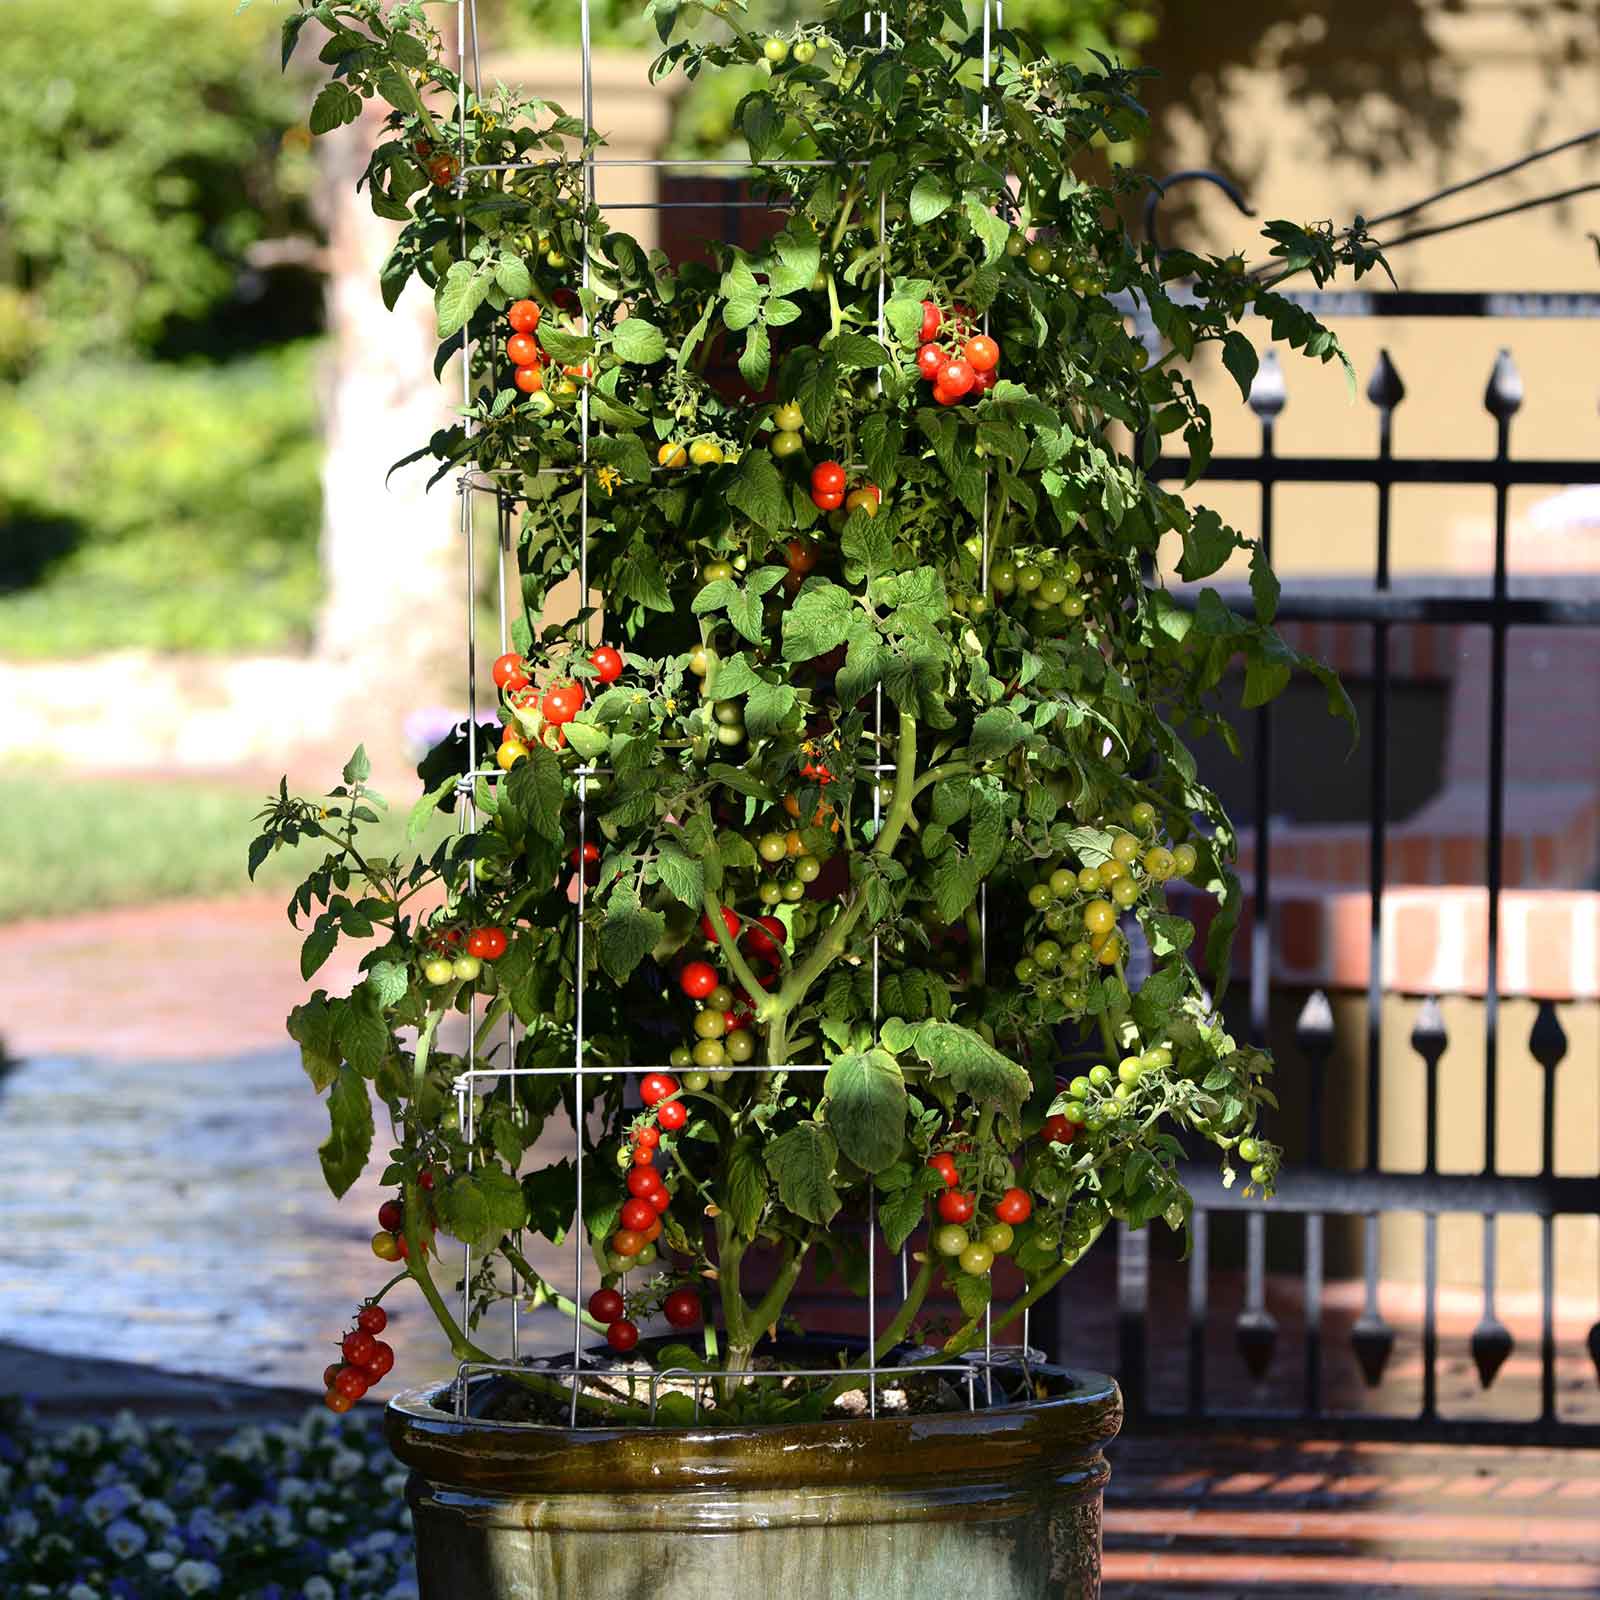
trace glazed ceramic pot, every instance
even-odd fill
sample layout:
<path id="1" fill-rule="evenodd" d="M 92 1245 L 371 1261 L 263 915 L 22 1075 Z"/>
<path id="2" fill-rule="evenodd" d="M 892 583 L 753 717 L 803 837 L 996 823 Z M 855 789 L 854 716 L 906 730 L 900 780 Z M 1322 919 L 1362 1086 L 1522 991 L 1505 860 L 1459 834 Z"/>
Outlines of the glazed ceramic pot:
<path id="1" fill-rule="evenodd" d="M 456 1417 L 449 1387 L 406 1392 L 391 1402 L 385 1419 L 389 1443 L 408 1468 L 422 1600 L 725 1600 L 902 1600 L 911 1593 L 944 1593 L 966 1600 L 1086 1600 L 1100 1594 L 1101 1500 L 1109 1469 L 1101 1447 L 1120 1429 L 1121 1395 L 1110 1378 L 1040 1367 L 1051 1397 L 977 1409 L 799 1424 L 575 1429 Z"/>

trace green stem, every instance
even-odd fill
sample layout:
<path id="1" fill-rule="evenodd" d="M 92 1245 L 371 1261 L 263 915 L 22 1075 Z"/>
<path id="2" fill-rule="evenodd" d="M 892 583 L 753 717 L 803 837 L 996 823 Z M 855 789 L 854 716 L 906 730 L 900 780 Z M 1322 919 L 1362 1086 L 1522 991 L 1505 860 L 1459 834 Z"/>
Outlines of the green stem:
<path id="1" fill-rule="evenodd" d="M 786 1258 L 771 1287 L 754 1308 L 749 1311 L 747 1326 L 757 1340 L 773 1326 L 798 1281 L 809 1246 L 809 1242 L 802 1242 Z"/>
<path id="2" fill-rule="evenodd" d="M 574 1317 L 587 1327 L 604 1335 L 606 1327 L 575 1302 L 552 1288 L 513 1245 L 503 1240 L 499 1248 L 518 1275 L 547 1301 L 567 1316 Z"/>
<path id="3" fill-rule="evenodd" d="M 762 1015 L 762 1007 L 772 1001 L 772 996 L 762 988 L 727 928 L 724 918 L 724 909 L 716 893 L 708 887 L 703 894 L 703 907 L 713 930 L 715 941 L 733 973 L 754 1004 L 757 1020 L 766 1020 Z"/>
<path id="4" fill-rule="evenodd" d="M 1032 1286 L 1003 1312 L 992 1320 L 990 1326 L 991 1333 L 1003 1330 L 1059 1283 L 1061 1279 L 1083 1256 L 1104 1230 L 1105 1223 L 1096 1227 L 1090 1238 L 1072 1260 L 1064 1260 L 1036 1279 Z M 942 1354 L 946 1357 L 961 1354 L 975 1346 L 983 1335 L 981 1326 L 976 1326 L 961 1339 L 948 1344 Z"/>

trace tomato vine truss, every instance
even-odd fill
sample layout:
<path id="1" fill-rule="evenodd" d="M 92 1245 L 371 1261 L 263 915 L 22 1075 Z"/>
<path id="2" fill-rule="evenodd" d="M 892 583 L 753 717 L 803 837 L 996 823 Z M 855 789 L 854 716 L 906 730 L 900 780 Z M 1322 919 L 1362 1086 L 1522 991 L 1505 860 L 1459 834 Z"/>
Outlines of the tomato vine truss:
<path id="1" fill-rule="evenodd" d="M 584 1078 L 614 1075 L 618 1069 L 585 1067 L 585 882 L 582 870 L 576 873 L 576 977 L 573 1060 L 570 1066 L 517 1066 L 514 1059 L 516 1018 L 507 1016 L 509 1065 L 480 1065 L 473 1027 L 468 1027 L 466 1068 L 453 1083 L 462 1130 L 471 1152 L 475 1088 L 510 1077 L 559 1076 L 573 1080 L 573 1146 L 577 1189 L 573 1226 L 574 1327 L 569 1365 L 541 1363 L 540 1371 L 569 1385 L 571 1425 L 578 1426 L 583 1382 L 605 1371 L 584 1359 L 585 1230 L 581 1125 Z M 467 833 L 477 829 L 476 784 L 503 776 L 492 761 L 480 766 L 477 715 L 477 572 L 474 519 L 474 494 L 493 493 L 497 503 L 497 610 L 500 654 L 511 650 L 507 604 L 507 564 L 512 548 L 511 496 L 498 481 L 468 466 L 458 477 L 459 525 L 465 552 L 467 604 L 468 773 L 457 782 L 459 827 Z M 758 171 L 759 164 L 738 157 L 682 160 L 596 157 L 591 0 L 579 0 L 583 153 L 548 160 L 582 167 L 585 205 L 582 287 L 592 284 L 588 234 L 599 170 L 638 166 Z M 1029 1311 L 1024 1308 L 1020 1345 L 996 1344 L 986 1309 L 983 1346 L 958 1362 L 917 1365 L 918 1374 L 940 1374 L 965 1389 L 969 1408 L 976 1408 L 979 1377 L 987 1404 L 994 1401 L 998 1372 L 1028 1381 L 1029 1363 L 1042 1358 L 1030 1348 Z M 518 164 L 467 164 L 467 85 L 478 95 L 482 75 L 476 0 L 457 0 L 458 91 L 457 128 L 460 163 L 453 183 L 458 196 L 473 174 L 514 170 Z M 883 1365 L 869 1355 L 880 1324 L 875 1198 L 868 1188 L 865 1340 L 870 1359 L 855 1368 L 864 1379 L 869 1415 L 877 1416 L 880 1384 L 905 1370 Z M 675 1380 L 690 1388 L 698 1420 L 706 1381 L 730 1376 L 744 1380 L 839 1377 L 838 1368 L 785 1369 L 781 1372 L 748 1369 L 702 1374 L 675 1368 L 649 1375 L 649 1414 L 655 1418 L 662 1381 Z M 585 609 L 589 600 L 590 441 L 593 434 L 588 386 L 579 393 L 579 591 Z M 457 1413 L 466 1415 L 472 1376 L 524 1371 L 518 1297 L 511 1301 L 511 1349 L 508 1361 L 461 1361 L 454 1390 Z M 996 64 L 1004 0 L 982 0 L 982 84 L 990 87 Z M 586 762 L 572 770 L 577 783 L 579 853 L 589 842 L 588 783 L 605 771 Z M 471 435 L 473 341 L 469 325 L 461 333 L 462 401 Z M 659 211 L 672 207 L 729 206 L 722 200 L 626 202 L 605 209 Z M 463 1246 L 462 1321 L 468 1322 L 472 1292 L 472 1247 Z M 986 484 L 980 555 L 982 593 L 989 589 L 989 525 Z M 880 262 L 877 283 L 877 334 L 884 339 L 888 267 Z M 879 939 L 872 939 L 872 1017 L 875 1028 L 880 1018 Z M 868 37 L 876 29 L 881 50 L 891 45 L 886 13 L 869 13 L 864 21 Z M 987 887 L 979 886 L 980 943 L 988 943 Z M 656 1062 L 620 1068 L 632 1078 L 673 1069 Z M 828 1063 L 785 1064 L 787 1074 L 826 1074 Z M 882 686 L 875 691 L 874 740 L 881 745 Z M 867 164 L 790 159 L 785 166 L 826 167 Z M 768 1071 L 763 1063 L 728 1064 L 736 1074 Z M 901 1296 L 906 1292 L 908 1266 L 904 1248 L 898 1257 Z M 882 776 L 897 769 L 880 761 L 856 769 Z M 731 203 L 759 209 L 778 209 L 775 200 L 750 200 Z M 882 823 L 882 798 L 874 786 L 873 827 Z M 582 642 L 590 645 L 592 615 L 585 612 Z M 476 865 L 469 860 L 469 887 L 476 889 Z M 989 129 L 990 108 L 981 109 L 982 127 Z M 586 303 L 582 315 L 585 335 L 590 317 Z M 879 196 L 880 229 L 886 200 Z"/>

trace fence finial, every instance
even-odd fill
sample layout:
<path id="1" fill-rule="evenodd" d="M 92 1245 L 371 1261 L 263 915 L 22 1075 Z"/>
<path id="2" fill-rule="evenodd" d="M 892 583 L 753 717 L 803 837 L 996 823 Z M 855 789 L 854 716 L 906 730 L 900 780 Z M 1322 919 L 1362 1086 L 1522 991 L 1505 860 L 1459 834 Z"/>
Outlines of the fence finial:
<path id="1" fill-rule="evenodd" d="M 1381 410 L 1392 411 L 1402 402 L 1406 394 L 1405 386 L 1386 348 L 1381 350 L 1366 390 L 1369 401 Z"/>
<path id="2" fill-rule="evenodd" d="M 1497 354 L 1485 394 L 1485 408 L 1498 420 L 1506 421 L 1520 409 L 1524 398 L 1524 386 L 1522 377 L 1509 350 L 1502 348 Z"/>
<path id="3" fill-rule="evenodd" d="M 1281 365 L 1275 350 L 1269 347 L 1264 353 L 1250 390 L 1249 407 L 1263 422 L 1275 419 L 1283 410 L 1287 401 L 1286 385 Z"/>

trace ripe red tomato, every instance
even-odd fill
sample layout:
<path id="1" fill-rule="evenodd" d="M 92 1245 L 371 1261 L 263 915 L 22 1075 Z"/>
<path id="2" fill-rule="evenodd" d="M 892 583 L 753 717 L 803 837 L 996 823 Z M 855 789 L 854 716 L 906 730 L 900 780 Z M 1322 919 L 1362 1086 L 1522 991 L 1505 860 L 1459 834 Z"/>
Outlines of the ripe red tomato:
<path id="1" fill-rule="evenodd" d="M 652 1126 L 647 1125 L 639 1127 L 634 1136 L 636 1145 L 648 1149 L 654 1149 L 659 1143 L 659 1132 Z"/>
<path id="2" fill-rule="evenodd" d="M 743 925 L 741 916 L 725 905 L 722 909 L 722 920 L 730 938 L 737 938 Z M 701 928 L 704 935 L 708 940 L 716 940 L 715 927 L 708 913 L 701 917 Z"/>
<path id="3" fill-rule="evenodd" d="M 995 1205 L 995 1215 L 998 1221 L 1012 1225 L 1020 1224 L 1028 1219 L 1033 1209 L 1031 1197 L 1024 1189 L 1014 1187 L 1007 1190 Z"/>
<path id="4" fill-rule="evenodd" d="M 681 1288 L 670 1292 L 663 1304 L 663 1314 L 671 1326 L 678 1328 L 687 1328 L 696 1325 L 701 1319 L 701 1305 L 699 1296 L 693 1289 Z"/>
<path id="5" fill-rule="evenodd" d="M 982 395 L 992 390 L 998 380 L 995 370 L 975 372 L 973 388 L 971 392 L 977 395 Z"/>
<path id="6" fill-rule="evenodd" d="M 517 332 L 523 334 L 531 334 L 537 327 L 541 318 L 541 308 L 535 301 L 525 299 L 514 302 L 508 309 L 507 319 L 511 327 Z"/>
<path id="7" fill-rule="evenodd" d="M 646 1245 L 655 1243 L 661 1236 L 663 1229 L 658 1217 L 654 1217 L 646 1229 L 640 1234 Z"/>
<path id="8" fill-rule="evenodd" d="M 923 314 L 919 335 L 920 342 L 927 343 L 936 337 L 943 323 L 943 314 L 938 306 L 926 298 L 922 303 Z"/>
<path id="9" fill-rule="evenodd" d="M 497 687 L 508 692 L 514 692 L 527 686 L 530 680 L 527 672 L 525 660 L 520 654 L 513 652 L 500 656 L 494 663 L 492 669 L 493 680 Z"/>
<path id="10" fill-rule="evenodd" d="M 543 390 L 544 384 L 542 369 L 536 365 L 517 367 L 513 375 L 514 386 L 520 391 L 527 394 L 534 394 Z"/>
<path id="11" fill-rule="evenodd" d="M 541 365 L 542 352 L 538 342 L 524 333 L 515 333 L 506 341 L 505 352 L 513 367 L 518 368 Z"/>
<path id="12" fill-rule="evenodd" d="M 937 1208 L 940 1218 L 946 1223 L 964 1223 L 970 1220 L 974 1212 L 974 1203 L 971 1195 L 961 1190 L 950 1188 L 938 1197 Z"/>
<path id="13" fill-rule="evenodd" d="M 808 761 L 801 765 L 799 769 L 800 776 L 816 783 L 820 786 L 825 786 L 834 780 L 830 768 L 824 764 Z"/>
<path id="14" fill-rule="evenodd" d="M 639 1330 L 633 1322 L 626 1319 L 620 1319 L 611 1323 L 607 1332 L 607 1342 L 611 1349 L 619 1353 L 625 1353 L 635 1348 L 639 1340 Z"/>
<path id="15" fill-rule="evenodd" d="M 467 939 L 467 949 L 469 954 L 486 961 L 495 961 L 505 954 L 508 944 L 507 934 L 499 927 L 480 927 L 472 930 Z"/>
<path id="16" fill-rule="evenodd" d="M 646 1201 L 658 1217 L 670 1208 L 672 1201 L 672 1194 L 663 1185 L 659 1185 L 644 1197 Z"/>
<path id="17" fill-rule="evenodd" d="M 632 1162 L 635 1167 L 641 1168 L 648 1167 L 653 1161 L 653 1148 L 641 1144 L 634 1147 L 632 1154 Z"/>
<path id="18" fill-rule="evenodd" d="M 936 382 L 932 391 L 932 396 L 937 404 L 946 406 L 958 403 L 964 396 L 946 388 L 942 385 Z"/>
<path id="19" fill-rule="evenodd" d="M 371 1381 L 375 1382 L 393 1369 L 395 1357 L 392 1347 L 383 1340 L 375 1340 L 372 1354 L 362 1366 Z"/>
<path id="20" fill-rule="evenodd" d="M 346 1366 L 337 1375 L 333 1388 L 355 1400 L 361 1398 L 371 1386 L 371 1381 L 362 1369 L 352 1366 Z"/>
<path id="21" fill-rule="evenodd" d="M 588 658 L 590 663 L 596 670 L 597 677 L 602 684 L 608 685 L 616 681 L 621 675 L 624 669 L 624 658 L 618 650 L 609 646 L 601 646 L 592 652 Z"/>
<path id="22" fill-rule="evenodd" d="M 1041 1130 L 1041 1137 L 1048 1143 L 1070 1144 L 1080 1130 L 1080 1126 L 1062 1115 L 1056 1114 L 1047 1118 Z"/>
<path id="23" fill-rule="evenodd" d="M 574 682 L 553 684 L 545 693 L 541 705 L 541 709 L 546 720 L 553 725 L 559 726 L 572 721 L 582 709 L 585 697 L 581 685 Z"/>
<path id="24" fill-rule="evenodd" d="M 347 1413 L 355 1403 L 354 1398 L 335 1388 L 330 1388 L 325 1395 L 324 1400 L 325 1404 L 329 1410 L 339 1414 Z"/>
<path id="25" fill-rule="evenodd" d="M 427 1191 L 431 1191 L 434 1187 L 434 1177 L 431 1171 L 424 1170 L 418 1176 L 418 1186 Z"/>
<path id="26" fill-rule="evenodd" d="M 847 480 L 845 468 L 836 461 L 828 460 L 820 463 L 813 468 L 810 477 L 811 488 L 814 492 L 827 495 L 842 494 Z"/>
<path id="27" fill-rule="evenodd" d="M 710 963 L 703 961 L 692 961 L 685 965 L 679 975 L 680 988 L 687 997 L 697 1000 L 704 999 L 718 984 L 717 973 Z"/>
<path id="28" fill-rule="evenodd" d="M 805 575 L 815 567 L 817 559 L 817 547 L 814 541 L 803 535 L 786 542 L 786 557 L 789 570 L 792 574 Z"/>
<path id="29" fill-rule="evenodd" d="M 625 1229 L 617 1229 L 610 1238 L 610 1249 L 618 1256 L 631 1257 L 640 1253 L 645 1242 L 640 1231 Z"/>
<path id="30" fill-rule="evenodd" d="M 945 359 L 945 353 L 936 343 L 924 343 L 918 351 L 916 359 L 918 370 L 923 379 L 931 383 L 936 380 L 938 371 Z"/>
<path id="31" fill-rule="evenodd" d="M 430 161 L 427 168 L 431 182 L 438 187 L 448 187 L 454 182 L 459 172 L 459 163 L 454 155 L 442 155 Z"/>
<path id="32" fill-rule="evenodd" d="M 673 1132 L 682 1128 L 687 1121 L 688 1115 L 686 1108 L 680 1100 L 668 1100 L 659 1106 L 657 1113 L 659 1125 L 667 1131 Z"/>
<path id="33" fill-rule="evenodd" d="M 403 1224 L 403 1207 L 399 1201 L 391 1199 L 386 1201 L 380 1206 L 377 1216 L 380 1227 L 389 1232 L 398 1232 Z"/>
<path id="34" fill-rule="evenodd" d="M 625 1185 L 630 1195 L 636 1198 L 644 1198 L 662 1187 L 661 1179 L 652 1166 L 633 1167 L 626 1176 Z"/>
<path id="35" fill-rule="evenodd" d="M 584 862 L 588 864 L 598 863 L 601 854 L 598 846 L 592 842 L 587 842 L 582 846 L 581 857 Z M 580 851 L 578 847 L 574 847 L 569 856 L 570 864 L 575 867 L 579 864 L 580 856 Z"/>
<path id="36" fill-rule="evenodd" d="M 939 1152 L 930 1158 L 927 1165 L 941 1175 L 947 1189 L 955 1189 L 959 1181 L 958 1170 L 953 1156 L 948 1152 Z"/>
<path id="37" fill-rule="evenodd" d="M 624 1230 L 643 1233 L 656 1218 L 656 1210 L 646 1199 L 630 1198 L 621 1208 L 619 1219 Z"/>
<path id="38" fill-rule="evenodd" d="M 640 1092 L 642 1101 L 648 1107 L 653 1107 L 661 1103 L 677 1092 L 679 1087 L 677 1079 L 670 1074 L 658 1073 L 647 1073 L 640 1082 Z"/>
<path id="39" fill-rule="evenodd" d="M 963 348 L 963 356 L 975 372 L 986 372 L 994 370 L 997 366 L 1000 358 L 1000 350 L 996 341 L 988 335 L 980 334 L 968 340 Z"/>
<path id="40" fill-rule="evenodd" d="M 332 1389 L 339 1374 L 344 1368 L 342 1363 L 333 1363 L 326 1367 L 323 1374 L 324 1389 Z"/>
<path id="41" fill-rule="evenodd" d="M 376 1347 L 376 1342 L 370 1334 L 357 1330 L 346 1335 L 342 1341 L 341 1348 L 346 1361 L 354 1365 L 363 1365 L 372 1355 Z"/>
<path id="42" fill-rule="evenodd" d="M 783 923 L 775 916 L 763 915 L 747 929 L 741 946 L 747 954 L 770 959 L 777 955 L 778 947 L 786 943 L 786 930 Z"/>
<path id="43" fill-rule="evenodd" d="M 971 390 L 975 377 L 974 368 L 965 359 L 957 357 L 944 363 L 939 370 L 936 380 L 936 387 L 942 388 L 958 397 L 963 396 Z"/>
<path id="44" fill-rule="evenodd" d="M 838 509 L 843 503 L 844 496 L 842 492 L 825 493 L 813 489 L 811 497 L 814 504 L 819 510 L 830 511 Z"/>
<path id="45" fill-rule="evenodd" d="M 386 1329 L 388 1319 L 387 1314 L 380 1305 L 370 1304 L 362 1307 L 357 1314 L 357 1323 L 359 1330 L 375 1336 Z"/>
<path id="46" fill-rule="evenodd" d="M 593 1293 L 588 1302 L 589 1313 L 601 1324 L 610 1324 L 616 1322 L 622 1317 L 625 1307 L 622 1295 L 613 1288 L 601 1288 Z"/>
<path id="47" fill-rule="evenodd" d="M 372 1253 L 379 1259 L 388 1262 L 397 1261 L 401 1256 L 400 1245 L 396 1235 L 387 1231 L 381 1231 L 373 1235 L 371 1242 Z"/>

